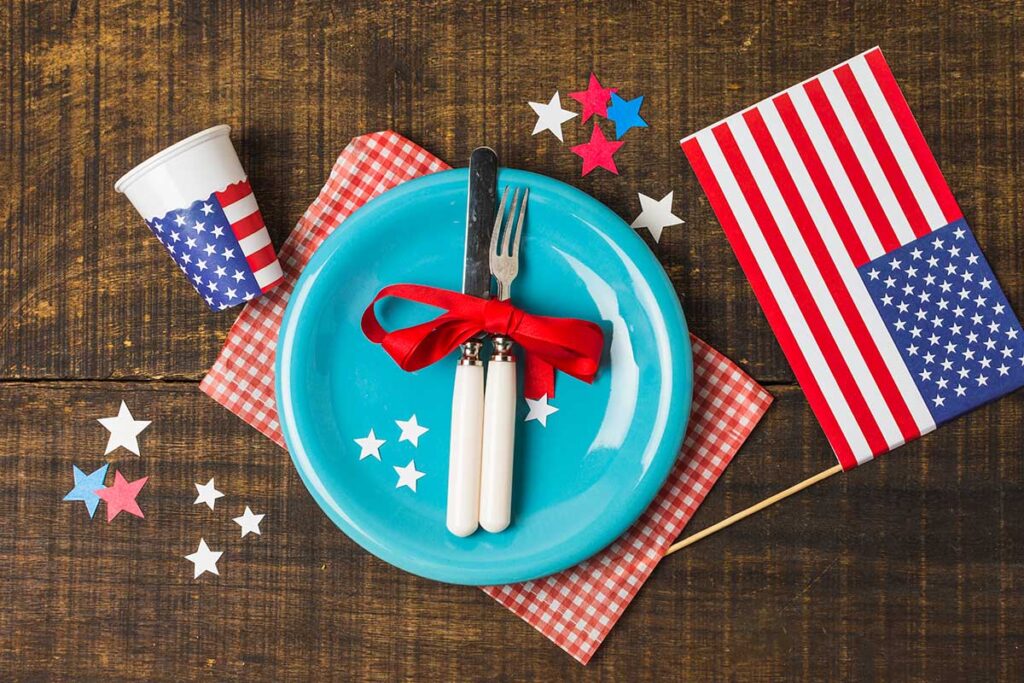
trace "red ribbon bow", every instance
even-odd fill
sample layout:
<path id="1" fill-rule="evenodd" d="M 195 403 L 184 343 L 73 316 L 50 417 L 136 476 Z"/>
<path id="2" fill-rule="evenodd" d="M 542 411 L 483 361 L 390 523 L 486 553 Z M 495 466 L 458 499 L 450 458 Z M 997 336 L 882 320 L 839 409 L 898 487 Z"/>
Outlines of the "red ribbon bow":
<path id="1" fill-rule="evenodd" d="M 422 285 L 398 284 L 383 288 L 365 310 L 361 322 L 362 330 L 370 341 L 381 344 L 385 351 L 406 371 L 418 370 L 443 358 L 465 341 L 482 332 L 510 337 L 525 351 L 525 396 L 532 399 L 554 395 L 554 368 L 590 383 L 597 372 L 603 347 L 603 332 L 598 325 L 584 320 L 533 315 L 520 310 L 507 301 L 480 298 L 448 290 Z M 380 324 L 375 315 L 375 303 L 389 296 L 446 309 L 445 313 L 428 322 L 388 332 Z"/>

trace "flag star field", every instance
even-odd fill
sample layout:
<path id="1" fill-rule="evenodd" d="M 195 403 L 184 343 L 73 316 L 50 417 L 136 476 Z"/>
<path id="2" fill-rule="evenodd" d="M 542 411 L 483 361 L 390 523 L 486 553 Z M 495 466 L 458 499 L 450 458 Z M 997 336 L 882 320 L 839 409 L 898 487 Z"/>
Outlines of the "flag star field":
<path id="1" fill-rule="evenodd" d="M 944 422 L 1022 386 L 1024 382 L 1024 332 L 969 228 L 962 219 L 861 266 L 859 270 L 886 326 L 937 424 Z"/>

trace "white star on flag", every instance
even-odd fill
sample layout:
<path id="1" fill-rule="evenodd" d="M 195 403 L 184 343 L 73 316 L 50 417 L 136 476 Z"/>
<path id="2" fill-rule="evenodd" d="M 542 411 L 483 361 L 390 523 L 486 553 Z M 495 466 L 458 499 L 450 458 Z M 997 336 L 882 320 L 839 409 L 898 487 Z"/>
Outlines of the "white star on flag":
<path id="1" fill-rule="evenodd" d="M 196 552 L 184 557 L 194 564 L 194 578 L 197 578 L 205 572 L 209 572 L 218 576 L 219 574 L 216 564 L 219 559 L 223 555 L 223 551 L 212 551 L 207 545 L 202 537 Z"/>
<path id="2" fill-rule="evenodd" d="M 548 417 L 552 414 L 558 411 L 558 408 L 548 403 L 548 397 L 546 393 L 541 398 L 536 400 L 527 398 L 525 400 L 528 406 L 529 411 L 524 421 L 538 420 L 542 426 L 546 427 Z"/>
<path id="3" fill-rule="evenodd" d="M 416 415 L 414 414 L 407 421 L 397 420 L 395 421 L 401 430 L 401 435 L 398 441 L 410 441 L 414 447 L 418 447 L 418 443 L 419 437 L 426 433 L 429 429 L 418 424 Z"/>
<path id="4" fill-rule="evenodd" d="M 528 103 L 537 115 L 538 119 L 532 134 L 535 135 L 545 130 L 552 132 L 559 141 L 563 141 L 562 124 L 577 116 L 579 114 L 561 108 L 560 95 L 557 90 L 548 104 L 533 102 Z"/>
<path id="5" fill-rule="evenodd" d="M 638 217 L 632 222 L 631 227 L 635 229 L 646 227 L 656 242 L 660 242 L 660 238 L 664 228 L 681 224 L 685 222 L 672 213 L 672 207 L 674 191 L 671 191 L 660 200 L 655 200 L 642 193 L 638 193 L 642 209 Z"/>
<path id="6" fill-rule="evenodd" d="M 140 455 L 139 446 L 137 438 L 138 434 L 151 424 L 151 421 L 135 420 L 134 419 L 124 401 L 122 400 L 120 405 L 119 412 L 116 417 L 101 418 L 97 421 L 111 433 L 104 453 L 108 454 L 121 446 L 137 455 Z"/>

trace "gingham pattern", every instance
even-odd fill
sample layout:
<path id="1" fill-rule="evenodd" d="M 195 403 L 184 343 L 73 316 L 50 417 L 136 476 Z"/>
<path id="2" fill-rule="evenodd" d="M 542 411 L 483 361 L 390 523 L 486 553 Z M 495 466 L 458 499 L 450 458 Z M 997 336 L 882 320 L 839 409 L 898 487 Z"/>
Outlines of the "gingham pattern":
<path id="1" fill-rule="evenodd" d="M 694 354 L 694 403 L 683 452 L 653 504 L 622 537 L 601 553 L 573 568 L 541 580 L 482 589 L 585 665 L 644 583 L 671 542 L 677 536 L 772 401 L 770 395 L 722 355 L 697 338 L 691 336 Z M 301 271 L 318 246 L 342 220 L 367 201 L 405 180 L 448 168 L 444 163 L 394 132 L 379 132 L 354 139 L 339 157 L 324 188 L 279 251 L 286 282 L 247 305 L 231 329 L 225 347 L 199 388 L 283 447 L 284 443 L 275 409 L 273 365 L 278 331 L 288 298 Z"/>
<path id="2" fill-rule="evenodd" d="M 611 546 L 573 568 L 540 580 L 510 585 L 485 587 L 485 591 L 583 664 L 587 663 L 691 517 L 770 404 L 773 397 L 729 360 L 700 339 L 691 335 L 694 359 L 694 393 L 689 425 L 681 454 L 662 489 L 644 514 Z"/>

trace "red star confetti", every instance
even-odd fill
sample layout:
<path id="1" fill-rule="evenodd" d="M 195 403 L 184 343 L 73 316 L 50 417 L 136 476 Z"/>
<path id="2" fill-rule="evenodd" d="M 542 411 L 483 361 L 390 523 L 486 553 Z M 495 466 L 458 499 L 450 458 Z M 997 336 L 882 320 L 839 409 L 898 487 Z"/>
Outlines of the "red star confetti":
<path id="1" fill-rule="evenodd" d="M 593 114 L 607 117 L 607 106 L 612 93 L 617 92 L 617 88 L 606 88 L 602 86 L 593 72 L 591 72 L 588 87 L 585 91 L 570 92 L 570 97 L 580 102 L 583 106 L 582 122 L 586 122 Z"/>
<path id="2" fill-rule="evenodd" d="M 136 497 L 149 478 L 145 477 L 131 482 L 126 481 L 119 471 L 115 473 L 114 483 L 109 487 L 97 490 L 96 495 L 105 501 L 107 506 L 107 522 L 112 521 L 122 510 L 143 519 L 144 515 L 136 501 Z"/>
<path id="3" fill-rule="evenodd" d="M 582 175 L 586 176 L 595 168 L 599 166 L 613 173 L 619 174 L 612 155 L 625 143 L 607 140 L 598 126 L 595 122 L 591 137 L 589 142 L 572 147 L 571 151 L 583 159 Z"/>

